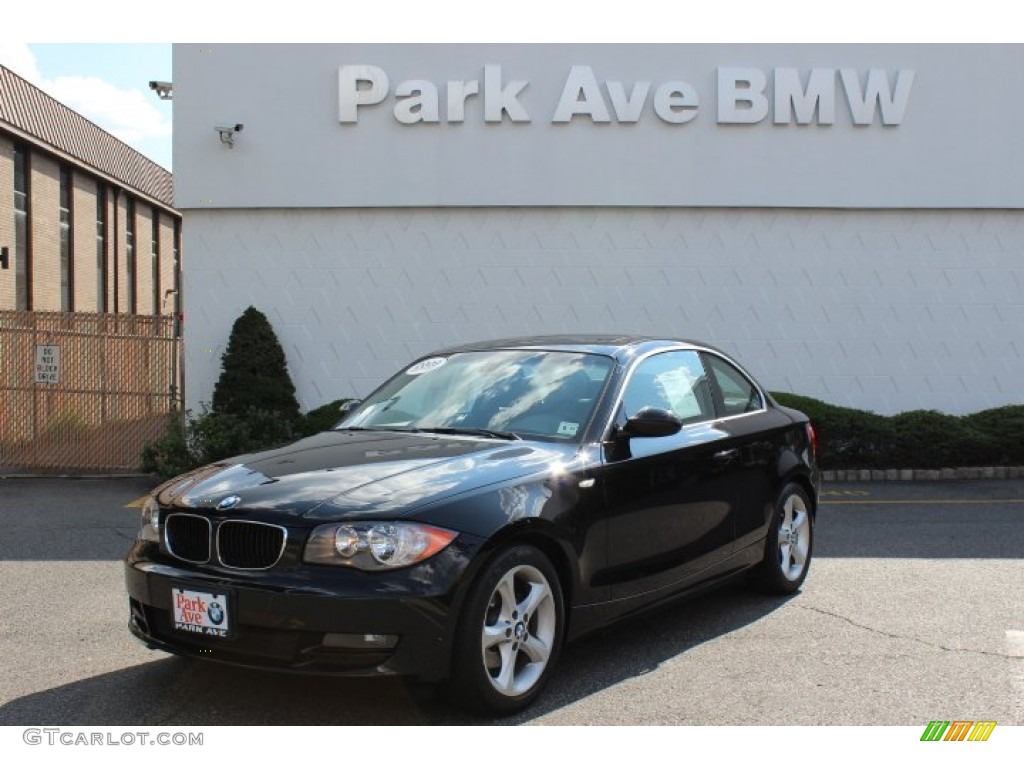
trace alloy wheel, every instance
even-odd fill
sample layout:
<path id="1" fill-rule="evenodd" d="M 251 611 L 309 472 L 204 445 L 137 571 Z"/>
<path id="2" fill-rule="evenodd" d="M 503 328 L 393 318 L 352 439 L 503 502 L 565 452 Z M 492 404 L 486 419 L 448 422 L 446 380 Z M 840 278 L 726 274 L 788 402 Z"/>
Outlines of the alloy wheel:
<path id="1" fill-rule="evenodd" d="M 810 548 L 811 537 L 810 528 L 811 524 L 806 503 L 799 494 L 789 494 L 783 505 L 783 513 L 780 521 L 778 535 L 779 563 L 782 575 L 789 581 L 796 581 L 801 577 L 806 567 Z"/>
<path id="2" fill-rule="evenodd" d="M 557 630 L 557 609 L 551 586 L 542 572 L 533 566 L 519 565 L 510 569 L 497 581 L 488 602 L 481 634 L 482 653 L 486 675 L 496 692 L 504 696 L 514 697 L 528 692 L 540 679 L 551 657 Z"/>

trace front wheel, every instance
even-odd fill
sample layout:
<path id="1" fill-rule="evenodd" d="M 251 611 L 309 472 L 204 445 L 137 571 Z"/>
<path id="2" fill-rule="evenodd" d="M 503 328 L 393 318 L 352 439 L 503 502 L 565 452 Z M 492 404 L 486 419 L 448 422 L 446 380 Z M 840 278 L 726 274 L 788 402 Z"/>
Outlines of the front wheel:
<path id="1" fill-rule="evenodd" d="M 484 569 L 467 598 L 455 643 L 450 692 L 459 706 L 508 715 L 526 707 L 538 696 L 556 661 L 564 632 L 564 608 L 559 579 L 548 558 L 536 548 L 526 545 L 514 545 L 497 554 Z"/>
<path id="2" fill-rule="evenodd" d="M 804 489 L 796 483 L 790 483 L 783 488 L 777 500 L 768 533 L 763 561 L 751 575 L 752 584 L 763 591 L 775 594 L 791 594 L 799 589 L 806 577 L 811 560 L 813 547 L 814 523 L 811 504 Z"/>

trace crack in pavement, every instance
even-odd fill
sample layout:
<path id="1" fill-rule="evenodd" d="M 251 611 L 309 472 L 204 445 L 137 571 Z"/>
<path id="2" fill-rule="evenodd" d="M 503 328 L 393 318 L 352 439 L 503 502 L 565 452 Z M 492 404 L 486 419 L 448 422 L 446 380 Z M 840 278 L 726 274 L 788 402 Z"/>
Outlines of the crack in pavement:
<path id="1" fill-rule="evenodd" d="M 818 607 L 803 605 L 795 605 L 792 607 L 817 613 L 841 620 L 857 628 L 892 639 L 912 641 L 933 649 L 947 652 L 960 653 L 966 653 L 1006 659 L 1012 659 L 1016 657 L 1008 653 L 968 648 L 957 648 L 927 641 L 917 637 L 890 632 L 859 623 L 845 616 Z"/>

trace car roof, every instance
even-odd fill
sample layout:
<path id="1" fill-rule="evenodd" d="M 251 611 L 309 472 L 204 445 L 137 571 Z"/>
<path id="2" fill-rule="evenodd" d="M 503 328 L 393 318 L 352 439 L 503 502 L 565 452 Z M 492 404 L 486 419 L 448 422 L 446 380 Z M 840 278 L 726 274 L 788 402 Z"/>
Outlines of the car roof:
<path id="1" fill-rule="evenodd" d="M 623 362 L 637 355 L 655 351 L 661 348 L 691 347 L 719 351 L 713 346 L 700 342 L 661 336 L 630 334 L 563 334 L 559 335 L 524 336 L 468 343 L 439 350 L 435 354 L 449 354 L 461 352 L 506 349 L 542 349 L 607 355 Z"/>

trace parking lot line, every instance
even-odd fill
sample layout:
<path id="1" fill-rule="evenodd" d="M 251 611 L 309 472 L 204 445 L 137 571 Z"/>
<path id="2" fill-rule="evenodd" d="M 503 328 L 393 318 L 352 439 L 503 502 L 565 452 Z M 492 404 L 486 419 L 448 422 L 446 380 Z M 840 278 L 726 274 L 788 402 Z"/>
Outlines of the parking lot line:
<path id="1" fill-rule="evenodd" d="M 142 496 L 125 505 L 125 508 L 139 508 L 143 507 L 148 497 L 149 496 Z"/>

